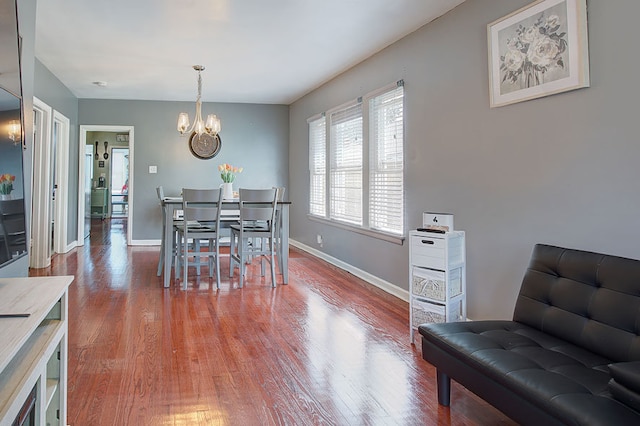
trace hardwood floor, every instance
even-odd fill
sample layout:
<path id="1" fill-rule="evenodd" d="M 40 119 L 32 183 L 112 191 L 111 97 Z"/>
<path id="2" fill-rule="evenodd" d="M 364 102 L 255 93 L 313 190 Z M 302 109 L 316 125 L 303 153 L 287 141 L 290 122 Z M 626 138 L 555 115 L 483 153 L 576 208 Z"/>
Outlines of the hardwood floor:
<path id="1" fill-rule="evenodd" d="M 90 241 L 66 255 L 55 255 L 50 268 L 32 271 L 32 275 L 76 275 L 69 294 L 68 424 L 73 426 L 98 425 L 479 425 L 513 424 L 510 420 L 456 383 L 452 383 L 452 407 L 444 408 L 437 405 L 434 368 L 420 357 L 420 347 L 408 344 L 408 304 L 308 254 L 292 249 L 290 260 L 290 284 L 270 288 L 270 277 L 259 277 L 259 267 L 250 267 L 244 289 L 237 288 L 237 276 L 229 283 L 227 258 L 222 258 L 223 277 L 220 290 L 215 290 L 215 279 L 190 277 L 189 288 L 184 292 L 175 285 L 165 290 L 156 272 L 159 247 L 126 247 L 126 219 L 95 221 Z"/>

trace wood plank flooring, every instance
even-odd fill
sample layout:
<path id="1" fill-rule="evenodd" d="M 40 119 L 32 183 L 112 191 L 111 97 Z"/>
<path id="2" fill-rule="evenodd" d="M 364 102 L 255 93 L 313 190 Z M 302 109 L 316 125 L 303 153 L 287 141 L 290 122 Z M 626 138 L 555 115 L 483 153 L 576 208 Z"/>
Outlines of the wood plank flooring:
<path id="1" fill-rule="evenodd" d="M 308 254 L 292 249 L 290 260 L 290 285 L 270 288 L 270 277 L 260 277 L 258 265 L 250 268 L 244 289 L 237 288 L 237 276 L 229 282 L 227 257 L 222 259 L 222 281 L 220 290 L 215 289 L 215 279 L 190 275 L 188 289 L 184 292 L 175 285 L 165 290 L 156 272 L 159 247 L 126 247 L 126 218 L 94 222 L 90 241 L 67 254 L 54 256 L 51 268 L 32 271 L 31 275 L 76 275 L 69 297 L 68 424 L 72 426 L 135 425 L 512 425 L 510 420 L 459 385 L 452 383 L 452 408 L 437 406 L 434 368 L 421 358 L 420 348 L 408 343 L 408 304 Z"/>

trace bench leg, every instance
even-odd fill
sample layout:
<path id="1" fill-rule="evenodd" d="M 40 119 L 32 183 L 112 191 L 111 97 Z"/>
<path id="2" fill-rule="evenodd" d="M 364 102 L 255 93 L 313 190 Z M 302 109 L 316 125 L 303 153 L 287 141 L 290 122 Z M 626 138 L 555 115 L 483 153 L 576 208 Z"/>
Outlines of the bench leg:
<path id="1" fill-rule="evenodd" d="M 450 406 L 450 377 L 441 371 L 437 370 L 437 377 L 438 399 L 438 403 L 443 406 Z"/>

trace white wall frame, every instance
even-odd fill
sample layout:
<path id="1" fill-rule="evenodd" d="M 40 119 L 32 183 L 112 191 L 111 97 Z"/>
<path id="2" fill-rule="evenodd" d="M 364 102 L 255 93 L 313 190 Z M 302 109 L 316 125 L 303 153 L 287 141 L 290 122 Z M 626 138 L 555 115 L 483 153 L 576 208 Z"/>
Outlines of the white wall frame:
<path id="1" fill-rule="evenodd" d="M 51 245 L 50 238 L 50 199 L 51 177 L 50 170 L 52 115 L 52 108 L 38 98 L 34 97 L 33 101 L 34 119 L 34 130 L 32 180 L 32 209 L 31 232 L 31 247 L 28 265 L 32 268 L 41 268 L 48 267 L 51 262 L 50 249 Z"/>
<path id="2" fill-rule="evenodd" d="M 78 166 L 79 177 L 78 182 L 78 228 L 77 237 L 78 245 L 84 245 L 84 223 L 85 207 L 83 202 L 84 198 L 85 165 L 84 146 L 86 145 L 88 132 L 106 132 L 129 133 L 129 193 L 128 201 L 129 207 L 127 233 L 127 245 L 132 245 L 134 206 L 134 128 L 133 126 L 101 125 L 80 125 L 79 143 L 80 151 Z"/>
<path id="3" fill-rule="evenodd" d="M 56 159 L 55 163 L 56 171 L 55 175 L 56 177 L 56 200 L 54 212 L 54 238 L 53 245 L 55 253 L 65 253 L 75 246 L 75 244 L 67 245 L 69 182 L 69 134 L 70 120 L 58 111 L 53 110 L 53 130 L 56 141 Z"/>

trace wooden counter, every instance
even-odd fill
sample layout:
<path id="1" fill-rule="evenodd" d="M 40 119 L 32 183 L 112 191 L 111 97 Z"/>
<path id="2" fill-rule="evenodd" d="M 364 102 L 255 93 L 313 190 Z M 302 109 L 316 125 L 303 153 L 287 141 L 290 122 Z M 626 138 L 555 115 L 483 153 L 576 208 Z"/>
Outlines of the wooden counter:
<path id="1" fill-rule="evenodd" d="M 36 387 L 36 424 L 66 425 L 67 337 L 67 289 L 75 277 L 69 276 L 52 277 L 14 278 L 0 278 L 0 314 L 31 314 L 24 318 L 0 318 L 0 425 L 11 424 L 31 391 Z"/>

